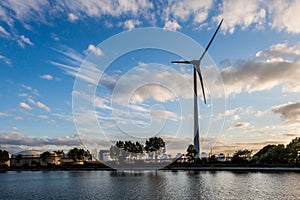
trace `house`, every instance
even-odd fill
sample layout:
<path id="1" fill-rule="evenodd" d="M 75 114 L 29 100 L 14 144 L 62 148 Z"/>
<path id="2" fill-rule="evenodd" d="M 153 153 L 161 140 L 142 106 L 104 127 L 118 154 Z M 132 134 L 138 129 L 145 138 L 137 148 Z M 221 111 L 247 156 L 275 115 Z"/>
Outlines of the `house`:
<path id="1" fill-rule="evenodd" d="M 33 150 L 26 150 L 12 155 L 10 161 L 10 166 L 22 167 L 23 166 L 37 166 L 41 165 L 41 160 L 40 156 L 41 152 Z"/>
<path id="2" fill-rule="evenodd" d="M 99 153 L 99 160 L 102 161 L 107 161 L 111 160 L 110 157 L 110 151 L 108 150 L 100 150 Z"/>

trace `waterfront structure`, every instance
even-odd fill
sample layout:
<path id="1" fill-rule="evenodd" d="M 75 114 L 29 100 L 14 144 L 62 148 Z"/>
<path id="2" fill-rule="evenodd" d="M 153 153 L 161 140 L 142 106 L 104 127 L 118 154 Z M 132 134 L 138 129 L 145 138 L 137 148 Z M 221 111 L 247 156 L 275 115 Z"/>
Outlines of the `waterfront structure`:
<path id="1" fill-rule="evenodd" d="M 62 154 L 55 152 L 50 152 L 50 154 L 49 158 L 45 159 L 41 158 L 42 153 L 40 151 L 32 150 L 25 150 L 12 155 L 10 159 L 10 166 L 18 167 L 29 166 L 27 167 L 40 166 L 46 166 L 50 164 L 55 165 L 60 165 L 66 163 L 70 163 L 70 161 L 74 162 L 73 161 L 67 158 L 64 158 Z"/>
<path id="2" fill-rule="evenodd" d="M 11 166 L 21 167 L 24 166 L 35 166 L 40 165 L 41 161 L 41 160 L 40 156 L 41 152 L 32 150 L 24 150 L 26 151 L 22 151 L 16 154 L 14 154 L 12 155 L 10 160 Z"/>
<path id="3" fill-rule="evenodd" d="M 108 150 L 100 150 L 99 153 L 99 160 L 102 161 L 109 161 L 110 159 L 110 151 Z"/>

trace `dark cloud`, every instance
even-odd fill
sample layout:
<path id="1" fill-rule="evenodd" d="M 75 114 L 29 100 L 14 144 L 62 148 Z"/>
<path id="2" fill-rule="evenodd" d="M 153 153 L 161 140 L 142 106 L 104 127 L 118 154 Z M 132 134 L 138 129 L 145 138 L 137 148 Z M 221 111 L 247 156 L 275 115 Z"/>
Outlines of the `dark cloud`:
<path id="1" fill-rule="evenodd" d="M 277 44 L 272 46 L 268 49 L 261 51 L 257 53 L 255 58 L 251 60 L 240 60 L 231 65 L 229 61 L 223 62 L 229 64 L 229 66 L 222 68 L 221 73 L 223 80 L 227 96 L 228 95 L 244 92 L 252 93 L 251 92 L 267 90 L 271 89 L 277 86 L 281 85 L 284 92 L 300 92 L 300 81 L 299 77 L 300 73 L 300 43 L 290 46 L 285 43 Z"/>
<path id="2" fill-rule="evenodd" d="M 229 127 L 229 129 L 242 128 L 244 128 L 249 127 L 250 123 L 248 122 L 239 122 Z"/>
<path id="3" fill-rule="evenodd" d="M 277 114 L 280 114 L 281 118 L 286 122 L 290 124 L 299 123 L 300 123 L 300 102 L 295 102 L 297 103 L 291 103 L 285 104 L 272 108 L 272 111 Z"/>
<path id="4" fill-rule="evenodd" d="M 79 139 L 73 136 L 66 136 L 58 138 L 38 137 L 30 137 L 24 134 L 18 133 L 11 133 L 5 134 L 7 133 L 3 134 L 0 134 L 0 145 L 15 145 L 26 146 L 35 147 L 47 145 L 66 146 L 77 146 L 81 145 L 81 143 Z"/>

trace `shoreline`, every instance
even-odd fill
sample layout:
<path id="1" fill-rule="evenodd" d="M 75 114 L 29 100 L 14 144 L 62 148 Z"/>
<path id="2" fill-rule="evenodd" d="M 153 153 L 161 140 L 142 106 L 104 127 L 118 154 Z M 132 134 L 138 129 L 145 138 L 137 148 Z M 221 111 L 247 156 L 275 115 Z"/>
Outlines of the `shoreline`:
<path id="1" fill-rule="evenodd" d="M 125 168 L 127 167 L 115 169 L 113 168 L 106 168 L 84 167 L 73 167 L 71 168 L 16 168 L 0 169 L 0 172 L 15 171 L 69 171 L 210 171 L 214 172 L 219 171 L 243 172 L 300 172 L 300 167 L 181 167 L 165 168 L 157 169 L 159 168 L 147 167 L 131 167 Z"/>

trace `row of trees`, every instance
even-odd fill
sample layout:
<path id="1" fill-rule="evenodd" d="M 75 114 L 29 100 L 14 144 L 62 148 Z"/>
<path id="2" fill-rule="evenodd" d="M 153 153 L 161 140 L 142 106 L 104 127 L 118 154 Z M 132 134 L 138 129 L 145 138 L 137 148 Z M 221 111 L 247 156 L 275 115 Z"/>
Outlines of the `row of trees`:
<path id="1" fill-rule="evenodd" d="M 267 165 L 290 164 L 300 164 L 300 137 L 293 139 L 286 147 L 284 144 L 272 145 L 267 145 L 253 155 L 253 151 L 248 149 L 240 150 L 235 151 L 231 159 L 230 163 L 235 164 L 260 164 Z M 186 155 L 188 162 L 197 162 L 195 158 L 197 151 L 195 150 L 193 145 L 189 145 L 187 149 L 187 153 Z M 213 163 L 217 162 L 217 158 L 213 155 L 207 159 L 206 162 Z"/>
<path id="2" fill-rule="evenodd" d="M 126 141 L 117 141 L 116 144 L 111 146 L 110 149 L 110 156 L 111 158 L 122 162 L 129 158 L 130 159 L 138 159 L 142 158 L 145 154 L 145 152 L 151 157 L 155 156 L 155 160 L 157 161 L 159 155 L 163 153 L 165 153 L 166 149 L 165 147 L 165 143 L 163 139 L 159 137 L 152 137 L 147 140 L 146 139 L 145 145 L 143 145 L 137 141 L 136 142 Z"/>
<path id="3" fill-rule="evenodd" d="M 75 148 L 69 150 L 66 156 L 63 151 L 54 151 L 55 154 L 61 158 L 67 158 L 71 159 L 75 162 L 80 161 L 90 161 L 92 160 L 92 156 L 90 152 L 88 150 L 80 149 L 79 149 L 75 147 Z M 9 157 L 9 152 L 5 150 L 1 150 L 0 148 L 0 166 L 5 164 L 10 158 Z M 42 162 L 48 163 L 51 159 L 52 158 L 52 154 L 48 151 L 46 151 L 39 155 Z M 22 161 L 23 157 L 21 154 L 19 154 L 15 156 L 16 161 L 19 163 Z M 38 163 L 37 161 L 36 165 L 40 165 L 39 161 Z"/>

